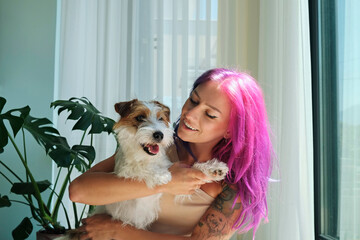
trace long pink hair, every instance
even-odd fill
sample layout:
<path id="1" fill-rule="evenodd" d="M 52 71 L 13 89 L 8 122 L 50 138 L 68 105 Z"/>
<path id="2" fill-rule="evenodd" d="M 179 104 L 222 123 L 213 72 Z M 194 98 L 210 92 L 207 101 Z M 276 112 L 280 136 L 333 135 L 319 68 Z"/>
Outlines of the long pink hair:
<path id="1" fill-rule="evenodd" d="M 253 228 L 253 238 L 262 219 L 267 220 L 268 213 L 267 200 L 267 189 L 272 167 L 273 149 L 269 134 L 270 130 L 262 91 L 254 79 L 248 74 L 231 70 L 219 68 L 210 70 L 201 75 L 195 82 L 193 86 L 193 90 L 200 84 L 209 81 L 214 81 L 219 83 L 220 88 L 228 97 L 231 103 L 231 110 L 228 130 L 230 133 L 230 138 L 219 142 L 213 150 L 213 157 L 217 158 L 227 164 L 230 170 L 226 180 L 228 183 L 237 185 L 237 197 L 240 197 L 242 206 L 242 212 L 233 227 L 237 229 L 241 232 L 246 232 Z"/>

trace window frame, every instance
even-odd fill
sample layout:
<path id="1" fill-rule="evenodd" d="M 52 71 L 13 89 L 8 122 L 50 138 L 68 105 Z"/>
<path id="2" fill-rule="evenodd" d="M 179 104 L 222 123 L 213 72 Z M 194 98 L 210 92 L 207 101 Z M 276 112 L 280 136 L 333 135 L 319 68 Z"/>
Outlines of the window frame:
<path id="1" fill-rule="evenodd" d="M 338 71 L 337 67 L 336 8 L 336 0 L 309 0 L 310 34 L 311 49 L 313 116 L 314 152 L 314 178 L 315 234 L 315 240 L 338 240 L 338 211 L 339 197 L 338 146 L 338 97 L 337 93 Z"/>

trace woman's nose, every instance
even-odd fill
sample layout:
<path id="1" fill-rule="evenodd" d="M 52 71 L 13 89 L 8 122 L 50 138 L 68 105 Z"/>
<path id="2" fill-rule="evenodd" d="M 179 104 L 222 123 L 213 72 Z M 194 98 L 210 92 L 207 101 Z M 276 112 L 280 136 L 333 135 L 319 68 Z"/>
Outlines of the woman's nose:
<path id="1" fill-rule="evenodd" d="M 190 120 L 196 120 L 199 116 L 199 107 L 197 106 L 191 106 L 193 107 L 189 107 L 185 113 L 187 119 L 188 118 Z"/>

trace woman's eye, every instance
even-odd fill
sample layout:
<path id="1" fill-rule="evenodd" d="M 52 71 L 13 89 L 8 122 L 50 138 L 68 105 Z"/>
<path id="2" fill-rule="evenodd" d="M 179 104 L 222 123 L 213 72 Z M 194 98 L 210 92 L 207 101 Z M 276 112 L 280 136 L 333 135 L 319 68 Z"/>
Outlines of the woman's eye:
<path id="1" fill-rule="evenodd" d="M 139 115 L 136 117 L 134 118 L 139 122 L 144 122 L 145 120 L 145 116 L 143 115 Z"/>
<path id="2" fill-rule="evenodd" d="M 206 114 L 209 118 L 214 119 L 218 117 L 211 115 L 207 113 Z"/>
<path id="3" fill-rule="evenodd" d="M 191 98 L 189 98 L 190 102 L 195 105 L 199 103 L 195 101 Z"/>

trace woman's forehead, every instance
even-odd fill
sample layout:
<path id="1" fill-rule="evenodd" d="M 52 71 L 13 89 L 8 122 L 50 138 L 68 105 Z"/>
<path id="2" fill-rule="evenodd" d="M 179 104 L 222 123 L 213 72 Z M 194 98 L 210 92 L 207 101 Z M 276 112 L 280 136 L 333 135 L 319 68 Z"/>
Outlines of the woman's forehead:
<path id="1" fill-rule="evenodd" d="M 222 90 L 217 82 L 212 81 L 208 81 L 199 85 L 193 90 L 192 94 L 198 96 L 200 100 L 204 101 L 205 105 L 209 105 L 213 108 L 215 108 L 221 112 L 225 112 L 223 111 L 224 107 L 225 109 L 230 107 L 230 101 L 229 101 L 227 96 L 226 95 Z"/>

